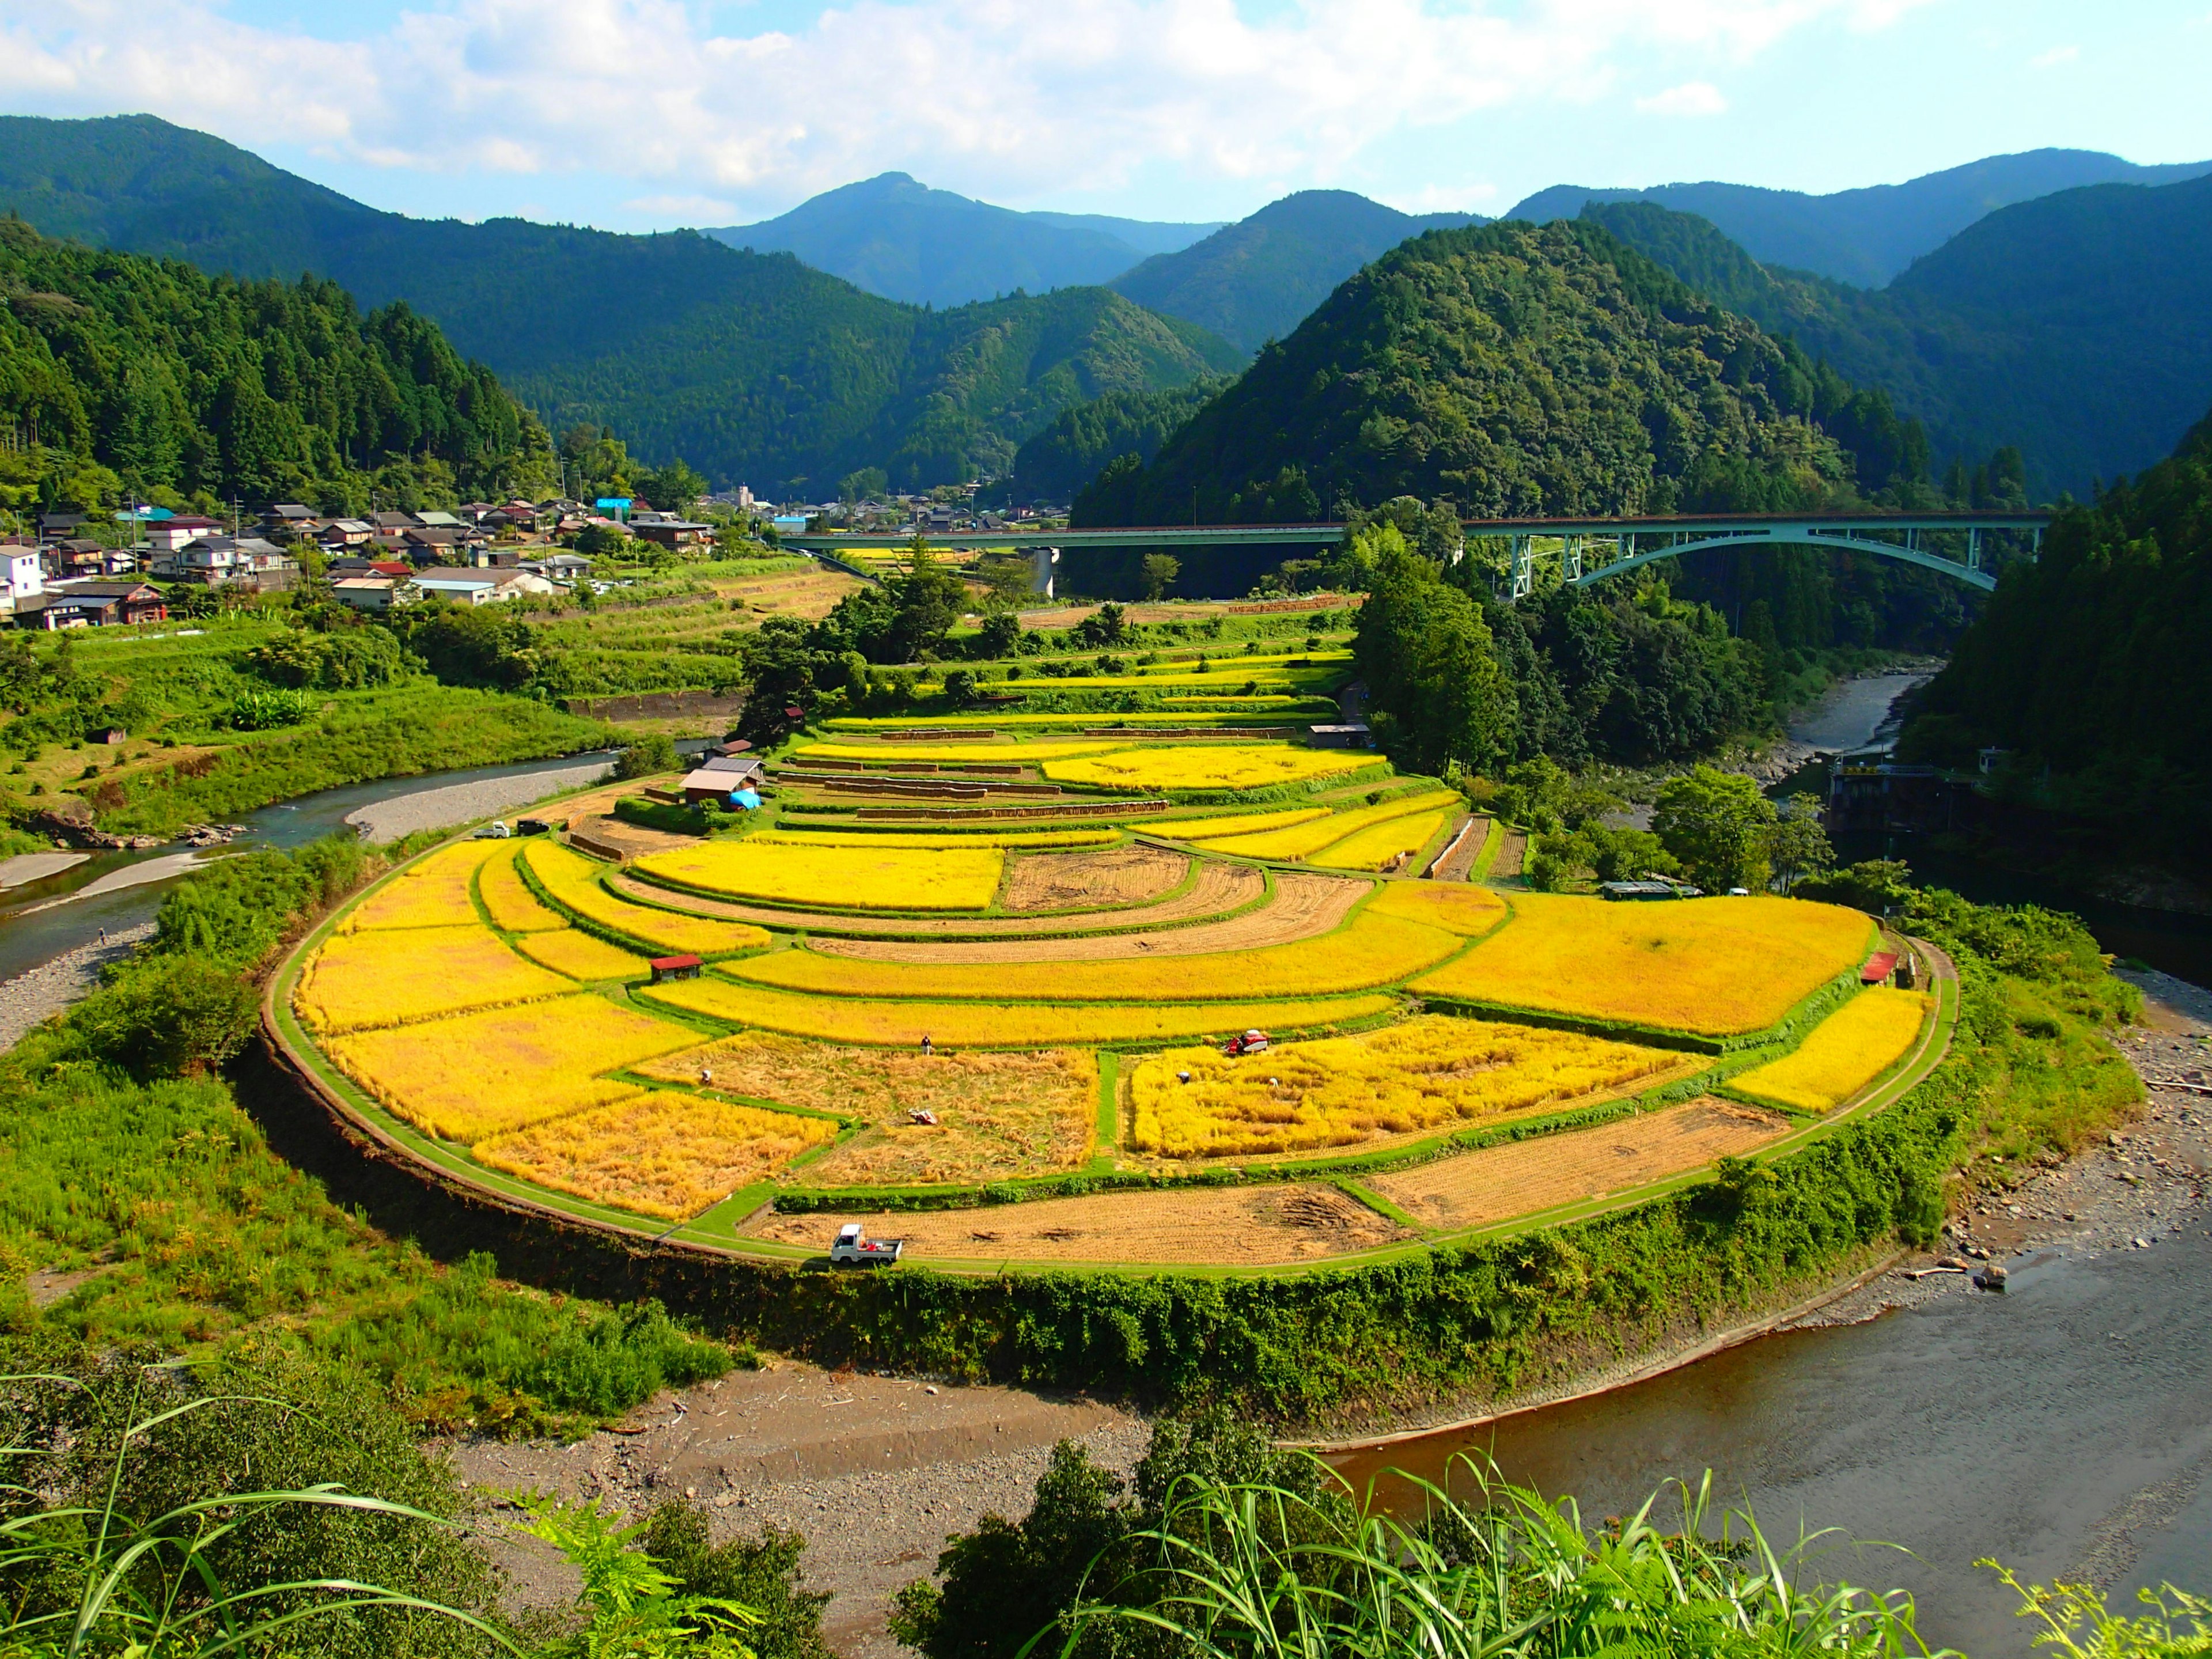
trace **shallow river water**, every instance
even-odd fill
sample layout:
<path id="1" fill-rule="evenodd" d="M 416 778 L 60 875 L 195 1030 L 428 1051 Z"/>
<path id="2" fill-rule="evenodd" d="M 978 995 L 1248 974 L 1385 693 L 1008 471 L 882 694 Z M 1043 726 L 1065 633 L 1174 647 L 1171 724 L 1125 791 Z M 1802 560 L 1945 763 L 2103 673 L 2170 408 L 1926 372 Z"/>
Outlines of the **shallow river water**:
<path id="1" fill-rule="evenodd" d="M 344 830 L 349 814 L 394 799 L 457 785 L 532 777 L 572 769 L 581 757 L 568 757 L 398 778 L 327 790 L 260 808 L 242 818 L 247 831 L 228 847 L 195 854 L 173 848 L 100 854 L 53 877 L 8 890 L 0 906 L 0 981 L 15 976 L 100 937 L 152 920 L 169 884 L 199 861 L 257 847 L 287 850 Z"/>
<path id="2" fill-rule="evenodd" d="M 1861 1545 L 1820 1557 L 1821 1577 L 1915 1593 L 1923 1637 L 1976 1656 L 2026 1654 L 2029 1644 L 2009 1595 L 1973 1561 L 1996 1556 L 2036 1582 L 2083 1572 L 2107 1580 L 2130 1599 L 2136 1584 L 2212 1585 L 2212 1241 L 2200 1230 L 2142 1251 L 2023 1257 L 2004 1296 L 1960 1290 L 1870 1322 L 1770 1335 L 1625 1389 L 1509 1417 L 1475 1431 L 1427 1437 L 1334 1460 L 1355 1486 L 1390 1468 L 1440 1480 L 1454 1451 L 1489 1453 L 1508 1480 L 1577 1497 L 1588 1519 L 1631 1511 L 1665 1480 L 1713 1470 L 1717 1498 L 1748 1504 L 1771 1540 L 1794 1542 L 1801 1529 L 1836 1528 Z"/>

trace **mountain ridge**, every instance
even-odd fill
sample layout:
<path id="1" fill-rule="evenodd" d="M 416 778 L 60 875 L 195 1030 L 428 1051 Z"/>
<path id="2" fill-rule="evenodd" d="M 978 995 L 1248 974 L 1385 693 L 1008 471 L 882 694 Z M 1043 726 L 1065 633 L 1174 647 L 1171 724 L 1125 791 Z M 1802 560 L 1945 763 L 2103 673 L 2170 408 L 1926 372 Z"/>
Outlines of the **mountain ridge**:
<path id="1" fill-rule="evenodd" d="M 2078 187 L 2105 183 L 2169 184 L 2212 173 L 2212 162 L 2140 165 L 2103 152 L 2044 149 L 1988 157 L 1892 185 L 1876 185 L 1818 195 L 1711 180 L 1634 189 L 1599 189 L 1557 185 L 1525 198 L 1504 216 L 1541 222 L 1578 216 L 1587 203 L 1645 202 L 1705 218 L 1762 263 L 1801 270 L 1863 288 L 1880 288 L 1976 222 L 2007 207 Z"/>
<path id="2" fill-rule="evenodd" d="M 1158 316 L 1100 287 L 931 311 L 880 298 L 781 253 L 746 253 L 689 230 L 638 237 L 513 219 L 418 221 L 365 207 L 213 138 L 142 115 L 74 123 L 0 117 L 0 210 L 15 209 L 46 232 L 253 278 L 312 271 L 340 283 L 366 310 L 404 297 L 555 424 L 613 425 L 651 459 L 684 458 L 718 483 L 749 483 L 780 494 L 833 489 L 841 473 L 882 465 L 907 489 L 1010 469 L 1018 446 L 1067 405 L 1107 392 L 1163 390 L 1240 367 L 1241 353 L 1185 321 Z"/>
<path id="3" fill-rule="evenodd" d="M 2087 494 L 2099 479 L 2136 471 L 2165 458 L 2212 399 L 2212 340 L 2200 320 L 2212 311 L 2212 174 L 2169 185 L 2091 185 L 2014 204 L 1981 218 L 1876 291 L 1759 262 L 1708 221 L 1644 202 L 1588 204 L 1583 212 L 1712 300 L 1793 338 L 1856 381 L 1883 386 L 1903 410 L 1924 420 L 1938 453 L 1973 458 L 2004 444 L 2022 449 L 2033 495 Z"/>
<path id="4" fill-rule="evenodd" d="M 1453 228 L 1486 222 L 1471 214 L 1407 215 L 1347 191 L 1307 191 L 1286 196 L 1177 252 L 1154 256 L 1109 285 L 1152 310 L 1185 319 L 1248 350 L 1290 332 L 1339 283 L 1387 249 L 1430 229 Z"/>

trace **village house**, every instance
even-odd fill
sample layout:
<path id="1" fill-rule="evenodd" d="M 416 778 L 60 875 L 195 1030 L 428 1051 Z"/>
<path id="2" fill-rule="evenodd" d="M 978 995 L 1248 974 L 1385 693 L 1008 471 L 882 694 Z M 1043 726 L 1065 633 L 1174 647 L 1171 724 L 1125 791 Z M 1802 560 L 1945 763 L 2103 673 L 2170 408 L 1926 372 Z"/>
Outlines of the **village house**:
<path id="1" fill-rule="evenodd" d="M 49 630 L 72 628 L 166 621 L 166 600 L 158 590 L 146 583 L 126 580 L 76 581 L 50 585 L 40 593 L 17 601 L 15 621 L 18 627 Z"/>
<path id="2" fill-rule="evenodd" d="M 515 569 L 477 571 L 444 570 L 426 573 L 416 577 L 415 585 L 426 598 L 441 599 L 455 605 L 470 606 L 507 601 L 525 593 L 550 594 L 556 590 L 546 579 Z"/>
<path id="3" fill-rule="evenodd" d="M 632 518 L 628 529 L 634 538 L 672 549 L 712 544 L 716 532 L 713 525 L 684 520 L 665 514 Z"/>
<path id="4" fill-rule="evenodd" d="M 226 526 L 220 520 L 200 515 L 176 515 L 167 520 L 150 521 L 144 526 L 144 541 L 152 553 L 172 552 L 204 536 L 226 533 Z"/>
<path id="5" fill-rule="evenodd" d="M 411 580 L 377 574 L 374 575 L 349 575 L 334 580 L 331 584 L 332 596 L 339 602 L 362 611 L 377 612 L 386 611 L 415 597 Z"/>
<path id="6" fill-rule="evenodd" d="M 356 548 L 368 543 L 374 534 L 374 527 L 363 520 L 354 519 L 340 519 L 329 521 L 321 527 L 316 538 L 325 552 Z"/>

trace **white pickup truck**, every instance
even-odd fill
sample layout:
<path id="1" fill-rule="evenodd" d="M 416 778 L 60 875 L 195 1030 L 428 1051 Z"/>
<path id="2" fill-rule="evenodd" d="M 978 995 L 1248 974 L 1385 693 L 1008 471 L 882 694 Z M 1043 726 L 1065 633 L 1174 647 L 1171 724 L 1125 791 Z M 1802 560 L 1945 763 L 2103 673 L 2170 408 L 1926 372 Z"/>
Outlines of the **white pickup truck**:
<path id="1" fill-rule="evenodd" d="M 860 1223 L 848 1223 L 841 1227 L 830 1250 L 831 1263 L 865 1266 L 889 1265 L 899 1261 L 903 1247 L 903 1239 L 870 1240 L 863 1236 Z"/>

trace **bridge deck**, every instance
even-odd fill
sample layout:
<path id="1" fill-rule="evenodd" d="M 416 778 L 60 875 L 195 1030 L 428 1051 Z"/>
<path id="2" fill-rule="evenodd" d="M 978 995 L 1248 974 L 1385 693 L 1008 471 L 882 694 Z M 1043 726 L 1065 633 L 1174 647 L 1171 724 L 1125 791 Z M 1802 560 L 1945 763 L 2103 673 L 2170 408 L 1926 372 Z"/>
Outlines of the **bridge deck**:
<path id="1" fill-rule="evenodd" d="M 1777 530 L 1830 534 L 1936 532 L 2039 532 L 2052 520 L 2048 512 L 1896 514 L 1728 514 L 1691 517 L 1553 517 L 1463 520 L 1464 533 L 1471 538 L 1577 536 L 1600 538 L 1669 534 L 1696 540 L 1740 536 L 1773 540 Z M 1079 529 L 927 532 L 926 538 L 934 546 L 969 549 L 1285 544 L 1316 546 L 1340 540 L 1346 526 L 1334 521 L 1288 525 L 1192 525 Z M 783 535 L 782 544 L 813 551 L 904 548 L 914 539 L 911 532 L 826 532 Z"/>

